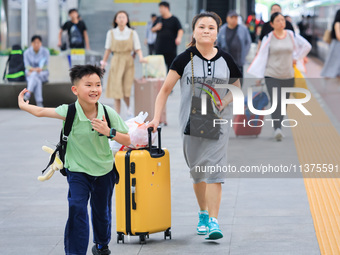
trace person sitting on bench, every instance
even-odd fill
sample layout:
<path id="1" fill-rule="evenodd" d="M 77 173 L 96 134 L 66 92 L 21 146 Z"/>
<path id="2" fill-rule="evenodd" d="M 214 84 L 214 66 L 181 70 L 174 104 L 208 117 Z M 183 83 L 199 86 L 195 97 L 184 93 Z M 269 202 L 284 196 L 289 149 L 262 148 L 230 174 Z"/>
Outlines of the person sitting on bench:
<path id="1" fill-rule="evenodd" d="M 27 91 L 24 97 L 26 101 L 30 99 L 32 91 L 34 94 L 37 106 L 43 107 L 42 87 L 43 83 L 48 81 L 49 72 L 47 67 L 49 60 L 49 50 L 42 46 L 42 40 L 40 35 L 34 35 L 31 40 L 31 46 L 24 53 L 24 60 L 27 85 L 28 93 Z"/>

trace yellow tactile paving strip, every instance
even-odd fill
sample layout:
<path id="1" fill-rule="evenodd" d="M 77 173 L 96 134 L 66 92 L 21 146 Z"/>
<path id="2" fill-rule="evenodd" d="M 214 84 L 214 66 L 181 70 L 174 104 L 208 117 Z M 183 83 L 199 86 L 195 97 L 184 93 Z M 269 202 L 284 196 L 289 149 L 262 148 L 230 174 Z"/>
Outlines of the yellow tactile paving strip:
<path id="1" fill-rule="evenodd" d="M 310 164 L 318 164 L 316 163 L 338 165 L 338 172 L 329 173 L 303 173 L 305 186 L 307 193 L 316 233 L 320 249 L 322 255 L 340 255 L 340 168 L 340 135 L 332 124 L 330 119 L 313 96 L 311 100 L 303 105 L 311 112 L 312 116 L 305 116 L 296 106 L 288 106 L 288 115 L 290 119 L 294 119 L 298 121 L 298 125 L 292 129 L 294 139 L 299 161 L 301 165 Z"/>

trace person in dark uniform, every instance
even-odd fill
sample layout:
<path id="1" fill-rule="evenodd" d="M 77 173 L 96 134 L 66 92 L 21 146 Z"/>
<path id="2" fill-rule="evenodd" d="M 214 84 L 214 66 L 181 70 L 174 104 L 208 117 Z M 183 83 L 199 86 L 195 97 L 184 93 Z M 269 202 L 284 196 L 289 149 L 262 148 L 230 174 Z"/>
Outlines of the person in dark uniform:
<path id="1" fill-rule="evenodd" d="M 177 17 L 173 16 L 170 11 L 170 7 L 169 3 L 164 1 L 159 3 L 159 11 L 161 15 L 155 22 L 151 31 L 153 32 L 157 32 L 157 36 L 155 44 L 155 48 L 156 54 L 164 55 L 165 62 L 167 66 L 168 70 L 172 62 L 177 55 L 177 47 L 181 42 L 183 34 L 184 33 L 181 25 Z"/>

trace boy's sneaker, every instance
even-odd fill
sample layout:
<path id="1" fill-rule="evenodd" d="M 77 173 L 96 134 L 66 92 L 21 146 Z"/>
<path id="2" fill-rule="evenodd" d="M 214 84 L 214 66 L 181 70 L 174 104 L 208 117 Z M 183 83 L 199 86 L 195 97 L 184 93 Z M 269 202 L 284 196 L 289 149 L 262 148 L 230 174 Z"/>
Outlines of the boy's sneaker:
<path id="1" fill-rule="evenodd" d="M 96 244 L 92 247 L 92 251 L 93 255 L 107 255 L 111 254 L 111 252 L 108 247 L 107 245 L 99 247 L 101 246 L 97 244 Z"/>
<path id="2" fill-rule="evenodd" d="M 214 240 L 219 239 L 223 237 L 223 234 L 219 227 L 219 225 L 217 219 L 213 217 L 212 216 L 209 220 L 208 227 L 208 237 L 204 238 L 207 239 Z"/>
<path id="3" fill-rule="evenodd" d="M 205 210 L 198 212 L 199 216 L 199 221 L 197 227 L 197 234 L 200 235 L 206 235 L 207 233 L 207 229 L 209 220 L 209 216 L 208 211 Z"/>

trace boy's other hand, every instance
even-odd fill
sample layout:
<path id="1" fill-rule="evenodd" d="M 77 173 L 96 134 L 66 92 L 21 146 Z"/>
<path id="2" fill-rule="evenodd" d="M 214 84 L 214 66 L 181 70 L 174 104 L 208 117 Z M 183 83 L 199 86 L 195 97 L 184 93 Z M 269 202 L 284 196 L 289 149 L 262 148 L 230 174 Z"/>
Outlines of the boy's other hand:
<path id="1" fill-rule="evenodd" d="M 91 121 L 92 126 L 94 130 L 98 131 L 97 132 L 106 136 L 110 136 L 110 128 L 109 128 L 105 117 L 103 114 L 103 120 L 97 119 L 96 118 Z"/>

